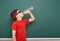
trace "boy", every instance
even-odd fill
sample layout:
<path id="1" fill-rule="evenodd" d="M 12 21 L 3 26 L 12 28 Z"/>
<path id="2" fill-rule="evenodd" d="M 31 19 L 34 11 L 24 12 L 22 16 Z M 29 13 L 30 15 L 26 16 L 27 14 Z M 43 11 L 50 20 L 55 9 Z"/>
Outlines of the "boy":
<path id="1" fill-rule="evenodd" d="M 12 35 L 13 41 L 26 41 L 26 26 L 30 23 L 28 22 L 32 22 L 36 19 L 35 18 L 33 15 L 28 9 L 24 10 L 23 14 L 20 10 L 16 9 L 12 11 L 11 16 L 11 17 L 14 21 L 12 25 Z M 23 19 L 24 14 L 29 14 L 30 16 L 30 18 L 28 19 Z"/>

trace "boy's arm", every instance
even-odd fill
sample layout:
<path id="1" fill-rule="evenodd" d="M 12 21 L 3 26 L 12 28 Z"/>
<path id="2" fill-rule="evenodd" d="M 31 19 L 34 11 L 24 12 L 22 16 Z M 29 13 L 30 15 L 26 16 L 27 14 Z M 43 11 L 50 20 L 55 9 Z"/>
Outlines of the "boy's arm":
<path id="1" fill-rule="evenodd" d="M 24 14 L 29 14 L 30 15 L 29 22 L 31 22 L 35 20 L 35 18 L 31 12 L 27 9 L 25 11 L 24 9 Z"/>
<path id="2" fill-rule="evenodd" d="M 14 30 L 12 30 L 12 35 L 13 41 L 16 41 L 16 37 L 15 34 L 16 36 L 16 31 Z"/>
<path id="3" fill-rule="evenodd" d="M 30 15 L 29 22 L 31 22 L 35 20 L 35 18 L 31 12 L 29 11 L 28 15 L 29 14 Z"/>

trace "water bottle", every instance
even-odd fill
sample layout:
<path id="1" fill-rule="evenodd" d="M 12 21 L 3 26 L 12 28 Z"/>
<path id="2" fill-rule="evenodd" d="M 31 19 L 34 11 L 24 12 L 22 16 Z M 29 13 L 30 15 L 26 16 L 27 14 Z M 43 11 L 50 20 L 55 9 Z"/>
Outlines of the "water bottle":
<path id="1" fill-rule="evenodd" d="M 32 5 L 29 9 L 28 7 L 28 10 L 33 11 L 34 9 L 34 7 Z"/>
<path id="2" fill-rule="evenodd" d="M 34 9 L 34 7 L 32 6 L 26 9 L 30 10 L 28 11 L 33 11 Z M 23 14 L 27 14 L 24 12 L 23 10 Z"/>

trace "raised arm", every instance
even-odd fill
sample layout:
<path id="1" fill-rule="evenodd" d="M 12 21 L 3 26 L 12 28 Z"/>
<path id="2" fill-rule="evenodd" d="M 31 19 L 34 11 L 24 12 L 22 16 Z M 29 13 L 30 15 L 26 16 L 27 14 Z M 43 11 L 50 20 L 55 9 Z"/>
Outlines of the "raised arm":
<path id="1" fill-rule="evenodd" d="M 28 10 L 27 9 L 23 12 L 26 14 L 29 14 L 30 15 L 29 22 L 31 22 L 35 20 L 35 18 L 33 14 Z"/>

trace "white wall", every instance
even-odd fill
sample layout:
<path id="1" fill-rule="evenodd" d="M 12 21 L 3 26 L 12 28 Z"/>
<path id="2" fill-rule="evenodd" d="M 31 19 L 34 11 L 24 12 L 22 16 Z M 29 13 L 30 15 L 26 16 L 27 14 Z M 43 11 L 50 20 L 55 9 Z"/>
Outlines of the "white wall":
<path id="1" fill-rule="evenodd" d="M 60 38 L 27 38 L 26 37 L 27 41 L 60 41 Z M 12 38 L 0 38 L 0 41 L 12 41 Z"/>

